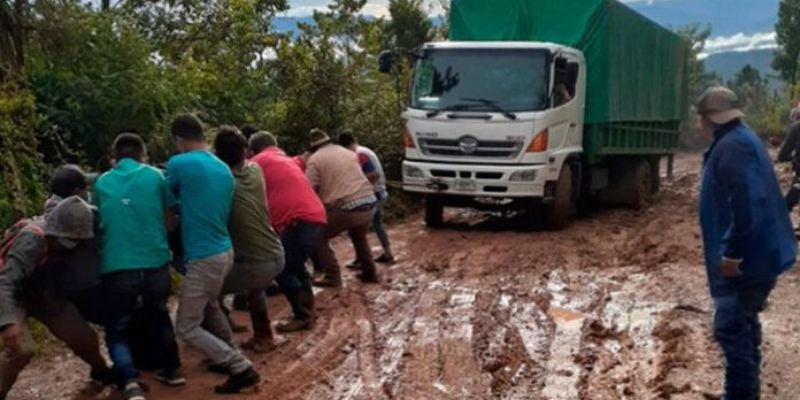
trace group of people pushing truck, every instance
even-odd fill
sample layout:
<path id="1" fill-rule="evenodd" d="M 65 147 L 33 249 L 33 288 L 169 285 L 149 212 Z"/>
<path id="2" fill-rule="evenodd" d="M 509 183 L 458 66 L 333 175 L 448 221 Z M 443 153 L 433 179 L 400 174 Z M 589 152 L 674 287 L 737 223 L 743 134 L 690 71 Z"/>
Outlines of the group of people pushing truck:
<path id="1" fill-rule="evenodd" d="M 257 385 L 261 377 L 241 349 L 264 353 L 277 346 L 267 309 L 267 288 L 275 282 L 291 306 L 292 318 L 275 326 L 278 331 L 286 333 L 312 329 L 315 322 L 313 286 L 342 287 L 342 274 L 330 240 L 347 230 L 355 248 L 356 260 L 347 266 L 358 271 L 357 278 L 366 283 L 378 283 L 375 261 L 389 263 L 394 260 L 382 221 L 388 194 L 383 170 L 373 150 L 360 146 L 350 132 L 341 133 L 338 145 L 321 129 L 310 131 L 308 152 L 296 157 L 287 157 L 272 134 L 249 127 L 244 134 L 233 125 L 216 128 L 211 152 L 202 122 L 193 115 L 180 115 L 170 126 L 178 153 L 167 162 L 165 171 L 149 166 L 145 142 L 137 134 L 123 133 L 114 140 L 111 153 L 114 166 L 93 181 L 77 166 L 67 165 L 56 169 L 43 215 L 19 221 L 5 232 L 0 250 L 0 325 L 4 345 L 0 362 L 0 399 L 4 400 L 33 353 L 33 341 L 27 318 L 35 318 L 91 367 L 91 379 L 102 386 L 114 385 L 126 400 L 145 400 L 146 390 L 140 379 L 140 366 L 153 370 L 155 379 L 169 386 L 185 385 L 176 336 L 203 354 L 209 371 L 229 376 L 214 392 L 229 395 Z M 233 335 L 235 328 L 222 299 L 232 293 L 248 307 L 252 323 L 252 338 L 239 345 Z M 171 285 L 171 267 L 183 274 L 174 327 L 167 306 Z M 367 236 L 371 227 L 377 234 L 385 252 L 374 261 Z M 101 353 L 98 336 L 89 323 L 103 326 L 111 367 Z M 310 257 L 321 276 L 315 282 L 305 264 Z M 179 240 L 170 246 L 172 231 Z"/>

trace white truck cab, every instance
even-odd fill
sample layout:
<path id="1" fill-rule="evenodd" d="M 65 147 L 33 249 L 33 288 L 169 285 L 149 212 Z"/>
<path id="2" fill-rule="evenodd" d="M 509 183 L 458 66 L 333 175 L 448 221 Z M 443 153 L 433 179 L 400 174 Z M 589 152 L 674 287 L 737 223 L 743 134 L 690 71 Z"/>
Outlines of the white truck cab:
<path id="1" fill-rule="evenodd" d="M 440 224 L 443 205 L 495 205 L 539 199 L 544 204 L 553 203 L 556 184 L 563 175 L 562 170 L 569 159 L 578 157 L 582 152 L 584 122 L 586 67 L 583 54 L 575 49 L 551 43 L 527 42 L 443 42 L 425 44 L 419 51 L 415 66 L 408 109 L 402 114 L 407 124 L 404 134 L 405 158 L 403 165 L 403 190 L 427 195 L 426 219 L 429 225 Z"/>

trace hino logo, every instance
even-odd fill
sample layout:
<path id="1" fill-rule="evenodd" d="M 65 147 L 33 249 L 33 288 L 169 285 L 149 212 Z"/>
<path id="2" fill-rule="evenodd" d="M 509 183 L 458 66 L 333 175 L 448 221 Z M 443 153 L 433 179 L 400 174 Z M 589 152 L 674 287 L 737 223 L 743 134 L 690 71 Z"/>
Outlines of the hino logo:
<path id="1" fill-rule="evenodd" d="M 477 149 L 479 144 L 478 139 L 470 136 L 467 136 L 460 139 L 459 143 L 459 147 L 461 151 L 465 154 L 473 154 Z"/>

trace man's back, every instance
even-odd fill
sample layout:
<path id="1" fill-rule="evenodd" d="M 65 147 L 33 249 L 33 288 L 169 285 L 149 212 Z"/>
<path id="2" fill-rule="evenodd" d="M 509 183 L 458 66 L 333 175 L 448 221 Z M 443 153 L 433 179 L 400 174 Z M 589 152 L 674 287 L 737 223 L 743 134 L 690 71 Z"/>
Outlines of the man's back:
<path id="1" fill-rule="evenodd" d="M 252 161 L 258 164 L 262 169 L 266 186 L 267 202 L 273 226 L 280 234 L 291 223 L 297 220 L 313 223 L 326 224 L 326 216 L 324 207 L 311 186 L 306 176 L 297 164 L 295 160 L 288 157 L 277 147 L 270 147 L 253 157 Z"/>
<path id="2" fill-rule="evenodd" d="M 234 185 L 233 177 L 228 167 L 210 152 L 203 150 L 197 150 L 171 157 L 167 167 L 167 174 L 170 185 L 178 197 L 180 206 L 181 231 L 187 260 L 191 261 L 205 258 L 228 251 L 232 246 L 227 226 L 233 197 Z"/>
<path id="3" fill-rule="evenodd" d="M 102 175 L 95 184 L 95 196 L 100 215 L 102 267 L 101 272 L 108 273 L 123 270 L 161 267 L 171 260 L 164 217 L 167 210 L 175 205 L 175 199 L 161 171 L 128 158 L 124 158 L 111 170 Z"/>
<path id="4" fill-rule="evenodd" d="M 254 163 L 248 162 L 241 170 L 234 172 L 236 184 L 229 224 L 230 233 L 234 248 L 234 256 L 237 262 L 271 262 L 283 257 L 281 245 L 277 235 L 270 224 L 270 216 L 267 209 L 263 177 L 259 166 Z"/>
<path id="5" fill-rule="evenodd" d="M 387 190 L 385 173 L 380 160 L 376 153 L 374 151 L 367 147 L 359 145 L 356 152 L 364 154 L 367 156 L 374 166 L 378 175 L 378 180 L 374 184 L 374 189 L 376 193 L 381 193 Z"/>
<path id="6" fill-rule="evenodd" d="M 796 244 L 787 209 L 771 162 L 764 146 L 753 132 L 743 123 L 732 123 L 718 131 L 716 139 L 706 156 L 701 194 L 700 215 L 706 251 L 706 260 L 712 292 L 716 296 L 729 289 L 773 279 L 792 265 L 796 256 Z M 720 265 L 723 255 L 733 259 L 742 259 L 742 278 L 724 279 L 720 274 Z"/>
<path id="7" fill-rule="evenodd" d="M 356 153 L 337 145 L 330 144 L 319 149 L 308 159 L 307 175 L 313 187 L 319 187 L 318 193 L 326 207 L 339 207 L 348 202 L 372 196 L 373 192 L 372 186 L 361 170 Z"/>

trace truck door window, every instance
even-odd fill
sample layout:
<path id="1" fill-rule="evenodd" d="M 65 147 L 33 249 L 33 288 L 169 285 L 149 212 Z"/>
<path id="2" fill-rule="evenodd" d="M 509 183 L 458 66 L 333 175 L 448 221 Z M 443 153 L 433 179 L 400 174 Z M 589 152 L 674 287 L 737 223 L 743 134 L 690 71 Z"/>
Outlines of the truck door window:
<path id="1" fill-rule="evenodd" d="M 554 85 L 552 97 L 553 108 L 556 108 L 568 103 L 575 97 L 577 83 L 579 72 L 579 64 L 576 62 L 569 62 L 566 58 L 561 58 L 556 61 L 554 79 Z"/>

